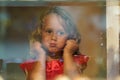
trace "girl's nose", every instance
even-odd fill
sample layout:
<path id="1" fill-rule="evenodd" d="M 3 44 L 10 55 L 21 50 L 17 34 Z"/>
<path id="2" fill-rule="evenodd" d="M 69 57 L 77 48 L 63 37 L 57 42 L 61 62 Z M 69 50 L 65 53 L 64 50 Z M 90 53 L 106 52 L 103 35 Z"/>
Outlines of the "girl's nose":
<path id="1" fill-rule="evenodd" d="M 57 34 L 53 33 L 52 38 L 52 40 L 55 40 L 56 42 L 57 38 Z"/>

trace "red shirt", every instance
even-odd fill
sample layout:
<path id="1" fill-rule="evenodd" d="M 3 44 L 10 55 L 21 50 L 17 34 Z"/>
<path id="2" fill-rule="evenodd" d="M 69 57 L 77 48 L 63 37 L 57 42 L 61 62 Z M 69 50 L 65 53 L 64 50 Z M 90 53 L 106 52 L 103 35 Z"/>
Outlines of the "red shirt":
<path id="1" fill-rule="evenodd" d="M 60 60 L 54 60 L 47 62 L 46 63 L 46 80 L 53 80 L 54 77 L 58 75 L 63 74 L 63 60 L 62 59 Z M 74 55 L 74 57 L 73 58 L 76 63 L 81 64 L 87 64 L 89 57 L 81 54 L 79 55 Z M 34 65 L 35 61 L 27 61 L 25 62 L 21 64 L 20 65 L 20 66 L 24 72 L 26 69 L 28 72 L 31 71 Z"/>

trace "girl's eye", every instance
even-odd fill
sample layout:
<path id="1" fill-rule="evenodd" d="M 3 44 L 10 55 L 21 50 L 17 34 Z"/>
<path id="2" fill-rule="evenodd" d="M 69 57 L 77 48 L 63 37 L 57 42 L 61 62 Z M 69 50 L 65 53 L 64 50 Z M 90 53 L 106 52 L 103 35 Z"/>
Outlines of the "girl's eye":
<path id="1" fill-rule="evenodd" d="M 56 34 L 59 35 L 64 35 L 65 33 L 66 32 L 60 31 Z"/>
<path id="2" fill-rule="evenodd" d="M 52 34 L 52 30 L 46 30 L 46 32 L 50 34 L 51 32 Z"/>

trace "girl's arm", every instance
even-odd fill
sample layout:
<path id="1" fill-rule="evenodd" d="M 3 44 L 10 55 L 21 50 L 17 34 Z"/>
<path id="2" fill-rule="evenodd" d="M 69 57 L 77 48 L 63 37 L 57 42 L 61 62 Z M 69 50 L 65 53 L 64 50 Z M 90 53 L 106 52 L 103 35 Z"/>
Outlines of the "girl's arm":
<path id="1" fill-rule="evenodd" d="M 78 49 L 78 45 L 76 41 L 74 40 L 68 40 L 66 43 L 66 45 L 64 49 L 63 57 L 64 61 L 64 73 L 71 78 L 75 78 L 74 77 L 79 75 L 79 71 L 75 62 L 74 62 L 72 54 Z"/>
<path id="2" fill-rule="evenodd" d="M 25 80 L 47 80 L 44 78 L 46 78 L 45 74 L 46 76 L 45 71 L 45 66 L 46 58 L 46 54 L 44 50 L 43 48 L 42 50 L 41 44 L 38 42 L 34 42 L 33 45 L 34 50 L 33 48 L 34 52 L 37 52 L 38 53 L 37 57 L 38 55 L 38 59 L 35 63 L 33 67 L 32 71 L 29 72 L 27 76 L 27 79 Z"/>

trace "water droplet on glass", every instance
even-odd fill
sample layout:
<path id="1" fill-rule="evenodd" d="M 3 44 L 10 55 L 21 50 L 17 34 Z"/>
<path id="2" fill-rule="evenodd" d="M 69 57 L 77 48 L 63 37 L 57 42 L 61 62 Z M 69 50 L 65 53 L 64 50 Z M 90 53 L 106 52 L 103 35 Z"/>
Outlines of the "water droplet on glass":
<path id="1" fill-rule="evenodd" d="M 100 44 L 101 48 L 104 44 L 102 43 Z"/>

